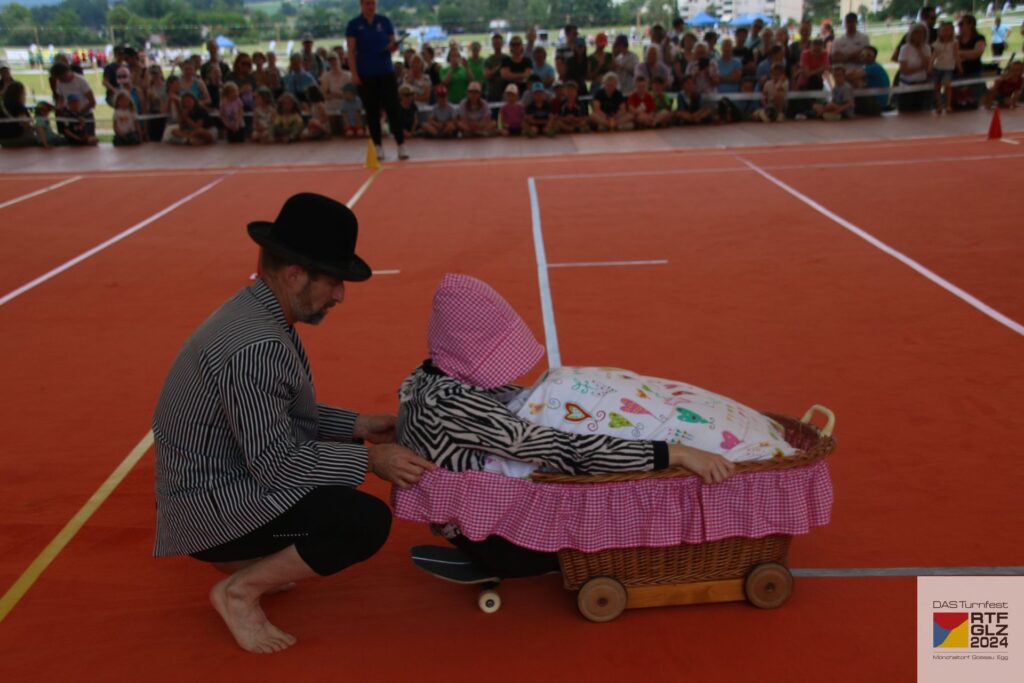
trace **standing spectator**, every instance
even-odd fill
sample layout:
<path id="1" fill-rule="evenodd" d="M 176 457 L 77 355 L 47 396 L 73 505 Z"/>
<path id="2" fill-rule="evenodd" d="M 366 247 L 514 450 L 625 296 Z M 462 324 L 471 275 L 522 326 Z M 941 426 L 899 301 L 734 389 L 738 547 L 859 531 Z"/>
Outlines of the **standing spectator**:
<path id="1" fill-rule="evenodd" d="M 338 53 L 332 52 L 328 57 L 328 68 L 320 77 L 320 88 L 324 96 L 327 110 L 332 120 L 332 126 L 336 135 L 343 131 L 340 119 L 340 110 L 343 97 L 343 88 L 351 82 L 351 74 L 341 68 L 341 61 Z"/>
<path id="2" fill-rule="evenodd" d="M 495 33 L 492 37 L 492 54 L 483 62 L 484 74 L 487 84 L 487 101 L 495 103 L 501 102 L 504 97 L 505 84 L 501 74 L 502 66 L 505 56 L 502 52 L 504 40 L 500 33 Z"/>
<path id="3" fill-rule="evenodd" d="M 588 59 L 587 80 L 591 81 L 593 90 L 600 88 L 601 81 L 604 75 L 613 69 L 613 55 L 606 50 L 608 43 L 607 35 L 603 32 L 599 32 L 595 39 L 595 49 Z"/>
<path id="4" fill-rule="evenodd" d="M 219 65 L 213 63 L 207 71 L 205 82 L 210 99 L 210 107 L 214 109 L 219 108 L 221 87 L 223 83 L 221 69 Z"/>
<path id="5" fill-rule="evenodd" d="M 389 121 L 400 121 L 396 81 L 392 55 L 398 49 L 393 26 L 387 17 L 376 14 L 376 0 L 360 0 L 361 14 L 349 22 L 346 31 L 350 72 L 353 76 L 353 83 L 357 85 L 365 109 L 368 127 L 379 159 L 383 159 L 381 120 L 381 108 L 385 110 Z M 408 158 L 401 126 L 393 126 L 399 160 Z"/>
<path id="6" fill-rule="evenodd" d="M 180 121 L 181 105 L 181 99 L 180 78 L 176 75 L 171 75 L 166 82 L 166 86 L 167 96 L 161 111 L 165 123 L 163 136 L 158 141 L 169 142 L 171 130 L 177 127 Z"/>
<path id="7" fill-rule="evenodd" d="M 678 16 L 672 19 L 672 29 L 669 34 L 669 39 L 674 45 L 678 45 L 680 43 L 681 39 L 685 32 L 685 20 Z"/>
<path id="8" fill-rule="evenodd" d="M 630 51 L 628 39 L 625 34 L 618 34 L 613 43 L 613 71 L 618 79 L 619 87 L 626 92 L 632 92 L 634 84 L 635 71 L 639 64 L 637 56 Z M 586 92 L 582 87 L 579 92 Z"/>
<path id="9" fill-rule="evenodd" d="M 579 88 L 575 81 L 568 81 L 564 83 L 565 99 L 559 104 L 558 120 L 560 132 L 580 133 L 589 131 L 589 117 L 586 103 L 579 100 L 578 96 Z"/>
<path id="10" fill-rule="evenodd" d="M 964 80 L 979 78 L 982 74 L 982 59 L 986 46 L 986 40 L 984 36 L 977 32 L 977 20 L 972 14 L 966 14 L 958 21 L 960 29 L 958 47 L 962 70 L 961 73 Z M 972 109 L 977 107 L 987 91 L 983 82 L 958 88 L 955 96 L 955 106 L 960 109 Z"/>
<path id="11" fill-rule="evenodd" d="M 259 86 L 254 75 L 252 58 L 247 52 L 239 52 L 235 58 L 230 74 L 225 81 L 236 84 L 239 90 L 239 94 L 246 112 L 251 112 L 255 105 L 255 91 Z"/>
<path id="12" fill-rule="evenodd" d="M 454 138 L 458 131 L 457 125 L 458 111 L 448 102 L 447 89 L 443 84 L 435 87 L 435 102 L 422 125 L 423 132 L 427 137 L 436 138 Z"/>
<path id="13" fill-rule="evenodd" d="M 660 48 L 655 45 L 650 45 L 645 52 L 645 60 L 635 67 L 634 77 L 643 76 L 650 82 L 656 77 L 660 76 L 667 81 L 673 80 L 673 75 L 671 70 L 664 62 L 661 58 L 660 52 Z"/>
<path id="14" fill-rule="evenodd" d="M 516 35 L 512 37 L 509 44 L 511 54 L 505 57 L 502 62 L 501 76 L 505 83 L 515 84 L 521 96 L 525 91 L 528 80 L 533 71 L 532 60 L 525 55 L 523 42 L 521 37 Z"/>
<path id="15" fill-rule="evenodd" d="M 746 47 L 746 41 L 748 37 L 748 30 L 743 27 L 737 27 L 734 33 L 734 47 L 733 54 L 739 59 L 744 68 L 745 75 L 753 75 L 756 64 L 754 61 L 753 51 Z"/>
<path id="16" fill-rule="evenodd" d="M 932 46 L 932 69 L 935 84 L 934 99 L 936 113 L 952 113 L 952 81 L 955 73 L 962 72 L 961 61 L 952 23 L 945 20 L 940 26 L 938 39 Z"/>
<path id="17" fill-rule="evenodd" d="M 757 53 L 761 52 L 763 45 L 763 36 L 761 35 L 764 28 L 764 22 L 760 19 L 756 19 L 752 24 L 749 36 L 746 38 L 745 47 L 753 53 Z"/>
<path id="18" fill-rule="evenodd" d="M 318 80 L 326 68 L 323 58 L 314 50 L 314 39 L 312 33 L 307 32 L 302 35 L 302 42 L 301 57 L 304 70 Z"/>
<path id="19" fill-rule="evenodd" d="M 578 27 L 573 24 L 566 24 L 563 30 L 563 39 L 560 43 L 556 52 L 556 57 L 561 59 L 567 61 L 571 58 L 579 37 L 578 32 Z"/>
<path id="20" fill-rule="evenodd" d="M 580 92 L 586 92 L 586 83 L 588 63 L 587 48 L 585 39 L 577 36 L 572 45 L 572 52 L 564 61 L 565 74 L 562 78 L 563 81 L 573 80 L 577 83 Z"/>
<path id="21" fill-rule="evenodd" d="M 482 87 L 480 81 L 474 81 L 468 85 L 467 97 L 460 106 L 459 111 L 458 127 L 464 137 L 478 137 L 494 135 L 497 131 L 495 119 L 491 116 L 489 108 L 482 96 Z"/>
<path id="22" fill-rule="evenodd" d="M 509 83 L 506 87 L 505 94 L 505 102 L 502 106 L 499 113 L 500 133 L 503 136 L 517 136 L 521 134 L 525 120 L 525 108 L 519 103 L 519 90 L 513 83 Z"/>
<path id="23" fill-rule="evenodd" d="M 668 68 L 671 73 L 674 56 L 674 47 L 664 27 L 660 24 L 655 24 L 651 30 L 651 43 L 659 48 L 658 54 L 664 65 Z"/>
<path id="24" fill-rule="evenodd" d="M 708 47 L 703 43 L 698 43 L 694 50 L 693 58 L 687 67 L 686 74 L 693 77 L 696 91 L 706 98 L 715 93 L 720 81 L 717 63 L 710 58 Z"/>
<path id="25" fill-rule="evenodd" d="M 297 53 L 293 53 L 290 58 L 289 69 L 283 79 L 284 92 L 293 96 L 300 103 L 305 101 L 305 97 L 306 89 L 312 85 L 316 85 L 316 79 L 308 72 L 304 68 L 302 56 Z"/>
<path id="26" fill-rule="evenodd" d="M 618 88 L 618 79 L 614 73 L 610 72 L 603 78 L 603 88 L 593 95 L 593 106 L 590 117 L 593 127 L 600 131 L 613 131 L 629 127 L 633 120 L 633 116 L 628 110 L 626 97 Z M 664 67 L 663 62 L 658 65 Z"/>
<path id="27" fill-rule="evenodd" d="M 209 71 L 215 66 L 219 68 L 221 82 L 227 81 L 231 74 L 231 70 L 227 63 L 222 60 L 220 56 L 219 47 L 215 40 L 209 40 L 206 45 L 209 56 L 208 62 L 203 63 L 199 71 L 201 79 L 209 83 L 210 79 Z"/>
<path id="28" fill-rule="evenodd" d="M 421 56 L 423 60 L 424 70 L 431 81 L 432 88 L 440 84 L 441 72 L 440 66 L 436 61 L 436 55 L 434 49 L 429 43 L 425 43 L 422 47 L 421 52 Z"/>
<path id="29" fill-rule="evenodd" d="M 771 70 L 774 65 L 781 64 L 785 70 L 785 51 L 781 46 L 772 45 L 769 49 L 764 59 L 758 65 L 755 75 L 759 88 L 763 88 L 764 83 L 770 78 Z"/>
<path id="30" fill-rule="evenodd" d="M 399 106 L 400 122 L 396 125 L 401 125 L 405 137 L 409 138 L 417 136 L 420 132 L 420 116 L 418 107 L 413 98 L 413 89 L 407 84 L 403 83 L 398 89 L 400 102 Z M 396 124 L 389 121 L 389 129 L 394 136 L 394 132 L 392 129 Z"/>
<path id="31" fill-rule="evenodd" d="M 113 58 L 110 63 L 104 67 L 102 80 L 106 93 L 105 100 L 108 105 L 113 106 L 113 101 L 114 93 L 119 89 L 117 83 L 117 74 L 118 68 L 124 64 L 124 46 L 119 45 L 114 47 L 113 52 Z"/>
<path id="32" fill-rule="evenodd" d="M 715 62 L 719 77 L 718 93 L 735 93 L 739 91 L 739 83 L 742 77 L 742 64 L 739 58 L 734 55 L 732 39 L 724 39 L 721 45 L 721 55 Z"/>
<path id="33" fill-rule="evenodd" d="M 533 63 L 533 74 L 538 77 L 543 84 L 546 91 L 550 94 L 552 93 L 554 84 L 557 79 L 557 75 L 553 66 L 547 62 L 547 51 L 544 47 L 538 46 L 532 51 Z"/>
<path id="34" fill-rule="evenodd" d="M 96 106 L 95 96 L 87 80 L 81 75 L 73 72 L 67 64 L 61 63 L 55 63 L 50 72 L 55 84 L 54 92 L 56 105 L 58 112 L 67 112 L 70 108 L 68 104 L 70 96 L 76 96 L 76 104 L 74 116 L 84 128 L 84 133 L 76 137 L 86 140 L 91 139 L 95 132 L 95 125 L 93 112 Z"/>
<path id="35" fill-rule="evenodd" d="M 448 102 L 458 105 L 466 98 L 468 86 L 473 77 L 469 69 L 467 60 L 461 54 L 457 44 L 452 43 L 449 48 L 446 65 L 441 72 L 441 84 L 447 88 Z"/>
<path id="36" fill-rule="evenodd" d="M 422 58 L 418 55 L 413 55 L 410 60 L 409 66 L 409 70 L 405 75 L 403 79 L 403 83 L 410 86 L 413 91 L 413 98 L 417 103 L 425 106 L 429 104 L 431 95 L 432 87 L 430 79 L 425 73 Z"/>
<path id="37" fill-rule="evenodd" d="M 1001 15 L 996 15 L 992 30 L 992 56 L 996 58 L 1001 57 L 1004 52 L 1006 45 L 1006 41 L 1008 33 L 1008 28 L 1002 22 Z"/>
<path id="38" fill-rule="evenodd" d="M 485 60 L 481 57 L 481 51 L 482 47 L 480 41 L 471 41 L 469 48 L 470 55 L 466 60 L 466 65 L 472 76 L 471 81 L 475 81 L 484 84 L 486 80 L 484 69 L 484 64 Z"/>
<path id="39" fill-rule="evenodd" d="M 908 34 L 908 40 L 900 50 L 899 57 L 899 72 L 902 85 L 923 85 L 929 82 L 931 74 L 931 49 L 927 41 L 928 27 L 922 23 L 917 23 L 912 26 Z M 914 91 L 898 94 L 897 99 L 897 105 L 900 112 L 919 111 L 928 107 L 931 99 L 931 93 L 927 91 Z"/>
<path id="40" fill-rule="evenodd" d="M 26 91 L 24 85 L 17 81 L 11 81 L 4 90 L 0 99 L 0 147 L 7 148 L 13 148 L 34 146 L 40 143 L 33 128 L 31 116 L 26 106 Z"/>
<path id="41" fill-rule="evenodd" d="M 206 85 L 203 80 L 195 77 L 195 66 L 193 61 L 189 60 L 185 60 L 180 66 L 181 72 L 179 83 L 181 94 L 190 93 L 195 96 L 201 107 L 209 106 L 211 102 L 211 98 Z"/>
<path id="42" fill-rule="evenodd" d="M 890 80 L 887 70 L 876 62 L 878 52 L 876 48 L 869 46 L 864 51 L 865 88 L 883 88 L 888 89 L 890 85 Z M 889 94 L 880 94 L 879 95 L 858 97 L 855 102 L 855 112 L 860 115 L 878 116 L 889 107 Z"/>
<path id="43" fill-rule="evenodd" d="M 860 87 L 863 81 L 862 55 L 865 48 L 870 45 L 870 41 L 865 33 L 858 31 L 858 15 L 852 12 L 846 15 L 844 21 L 845 33 L 833 42 L 830 58 L 832 66 L 843 66 L 846 72 L 846 79 L 855 87 Z"/>
<path id="44" fill-rule="evenodd" d="M 161 67 L 157 64 L 152 64 L 147 69 L 145 85 L 145 111 L 151 117 L 146 121 L 147 139 L 151 141 L 161 141 L 166 127 L 166 119 L 160 115 L 164 113 L 167 96 L 167 88 Z"/>
<path id="45" fill-rule="evenodd" d="M 532 57 L 536 46 L 537 34 L 536 26 L 532 25 L 527 30 L 525 36 L 526 41 L 525 44 L 525 50 L 526 54 Z"/>
<path id="46" fill-rule="evenodd" d="M 790 70 L 790 75 L 791 79 L 795 78 L 801 59 L 803 52 L 811 47 L 812 37 L 812 24 L 810 20 L 805 19 L 801 21 L 798 30 L 798 34 L 799 38 L 789 43 L 786 56 L 787 65 Z"/>

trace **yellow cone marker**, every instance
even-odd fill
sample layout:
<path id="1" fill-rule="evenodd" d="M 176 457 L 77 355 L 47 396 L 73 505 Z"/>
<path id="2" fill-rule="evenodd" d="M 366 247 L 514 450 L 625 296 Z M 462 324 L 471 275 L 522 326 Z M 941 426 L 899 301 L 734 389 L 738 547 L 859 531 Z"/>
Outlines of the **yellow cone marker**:
<path id="1" fill-rule="evenodd" d="M 366 158 L 365 167 L 374 170 L 379 169 L 381 165 L 377 155 L 375 147 L 372 139 L 368 139 L 367 153 Z"/>

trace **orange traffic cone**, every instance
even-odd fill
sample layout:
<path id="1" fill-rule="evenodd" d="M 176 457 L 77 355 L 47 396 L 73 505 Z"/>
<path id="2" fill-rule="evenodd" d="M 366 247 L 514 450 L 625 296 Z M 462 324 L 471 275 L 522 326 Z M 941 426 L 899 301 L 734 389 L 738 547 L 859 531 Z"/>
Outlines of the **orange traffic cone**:
<path id="1" fill-rule="evenodd" d="M 994 110 L 988 134 L 988 140 L 999 140 L 1002 136 L 1000 113 L 998 106 Z"/>
<path id="2" fill-rule="evenodd" d="M 366 168 L 374 170 L 379 169 L 381 165 L 377 155 L 375 146 L 372 139 L 368 139 L 368 145 L 365 166 Z"/>

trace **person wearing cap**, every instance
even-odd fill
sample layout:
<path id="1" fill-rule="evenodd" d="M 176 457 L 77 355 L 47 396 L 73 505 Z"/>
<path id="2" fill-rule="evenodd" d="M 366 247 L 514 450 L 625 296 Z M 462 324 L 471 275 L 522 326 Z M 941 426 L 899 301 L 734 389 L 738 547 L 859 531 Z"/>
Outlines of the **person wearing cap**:
<path id="1" fill-rule="evenodd" d="M 341 203 L 320 195 L 305 193 L 289 197 L 274 222 L 259 221 L 248 224 L 249 235 L 260 247 L 259 278 L 225 303 L 192 334 L 174 360 L 159 397 L 153 421 L 156 456 L 156 556 L 189 555 L 230 575 L 211 588 L 211 602 L 241 647 L 252 652 L 277 652 L 297 641 L 270 623 L 260 607 L 260 598 L 306 578 L 332 575 L 377 553 L 389 534 L 391 516 L 386 503 L 357 489 L 368 472 L 404 488 L 435 466 L 394 442 L 395 416 L 367 415 L 317 402 L 310 363 L 296 329 L 297 323 L 318 324 L 345 297 L 346 283 L 369 280 L 372 270 L 355 252 L 358 229 L 357 217 Z"/>
<path id="2" fill-rule="evenodd" d="M 521 104 L 519 90 L 514 83 L 509 83 L 506 87 L 504 95 L 505 101 L 499 111 L 499 131 L 502 136 L 517 136 L 522 133 L 525 120 L 525 107 Z"/>
<path id="3" fill-rule="evenodd" d="M 531 84 L 531 97 L 525 108 L 524 133 L 531 138 L 539 134 L 543 134 L 552 137 L 558 132 L 558 126 L 556 118 L 552 112 L 548 99 L 548 94 L 543 83 L 538 81 Z"/>
<path id="4" fill-rule="evenodd" d="M 376 14 L 377 0 L 360 0 L 361 14 L 350 21 L 346 28 L 346 34 L 349 68 L 366 110 L 366 118 L 378 159 L 385 159 L 382 143 L 381 113 L 383 109 L 390 121 L 399 121 L 398 85 L 392 56 L 398 49 L 394 28 L 388 17 Z M 397 153 L 400 160 L 408 158 L 401 126 L 391 126 L 398 148 Z"/>
<path id="5" fill-rule="evenodd" d="M 33 125 L 39 145 L 45 149 L 55 146 L 60 146 L 65 144 L 65 140 L 52 129 L 50 119 L 50 113 L 55 110 L 51 103 L 45 100 L 40 100 L 35 103 Z"/>
<path id="6" fill-rule="evenodd" d="M 604 75 L 613 69 L 613 55 L 606 50 L 608 43 L 607 33 L 599 32 L 595 38 L 595 49 L 588 59 L 587 80 L 591 81 L 593 90 L 599 89 Z"/>
<path id="7" fill-rule="evenodd" d="M 434 88 L 435 102 L 427 115 L 422 125 L 423 132 L 427 137 L 436 138 L 450 138 L 455 137 L 458 131 L 457 123 L 458 117 L 458 112 L 448 100 L 448 90 L 442 83 Z"/>
<path id="8" fill-rule="evenodd" d="M 399 88 L 399 103 L 400 123 L 405 137 L 410 138 L 419 135 L 421 131 L 420 123 L 421 117 L 418 106 L 414 98 L 414 90 L 410 85 L 403 83 Z M 389 128 L 393 125 L 389 121 Z"/>
<path id="9" fill-rule="evenodd" d="M 482 86 L 480 82 L 474 81 L 468 86 L 466 99 L 460 104 L 457 125 L 463 137 L 482 137 L 494 135 L 497 131 L 497 123 L 491 114 L 489 106 L 482 96 Z"/>
<path id="10" fill-rule="evenodd" d="M 302 58 L 304 69 L 318 80 L 325 69 L 324 59 L 314 50 L 314 39 L 312 33 L 306 31 L 301 38 L 302 48 L 300 53 Z"/>
<path id="11" fill-rule="evenodd" d="M 92 117 L 87 117 L 82 114 L 82 102 L 80 96 L 76 93 L 68 93 L 65 98 L 65 107 L 57 113 L 59 118 L 65 119 L 62 134 L 66 139 L 68 144 L 74 146 L 94 146 L 99 142 L 93 131 L 94 125 Z"/>

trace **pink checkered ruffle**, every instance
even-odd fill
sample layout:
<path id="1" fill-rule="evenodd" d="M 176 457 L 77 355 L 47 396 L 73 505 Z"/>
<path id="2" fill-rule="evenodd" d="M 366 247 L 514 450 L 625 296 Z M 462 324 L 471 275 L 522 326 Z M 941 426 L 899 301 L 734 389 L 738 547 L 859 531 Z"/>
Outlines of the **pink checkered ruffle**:
<path id="1" fill-rule="evenodd" d="M 485 389 L 495 388 L 509 383 L 531 369 L 543 355 L 544 350 L 524 321 L 500 294 L 484 282 L 466 275 L 449 273 L 444 275 L 434 295 L 432 313 L 428 327 L 428 345 L 432 362 L 448 375 L 466 384 Z"/>
<path id="2" fill-rule="evenodd" d="M 822 460 L 808 466 L 783 470 L 740 473 L 721 483 L 706 485 L 697 477 L 680 477 L 594 484 L 560 484 L 537 482 L 477 471 L 455 472 L 439 469 L 426 473 L 418 484 L 405 490 L 394 489 L 393 500 L 395 515 L 401 519 L 436 524 L 456 524 L 467 538 L 478 541 L 495 534 L 528 549 L 550 552 L 568 548 L 584 552 L 596 552 L 613 548 L 656 547 L 702 543 L 735 536 L 757 538 L 773 534 L 797 535 L 829 523 L 834 494 L 826 461 Z"/>

